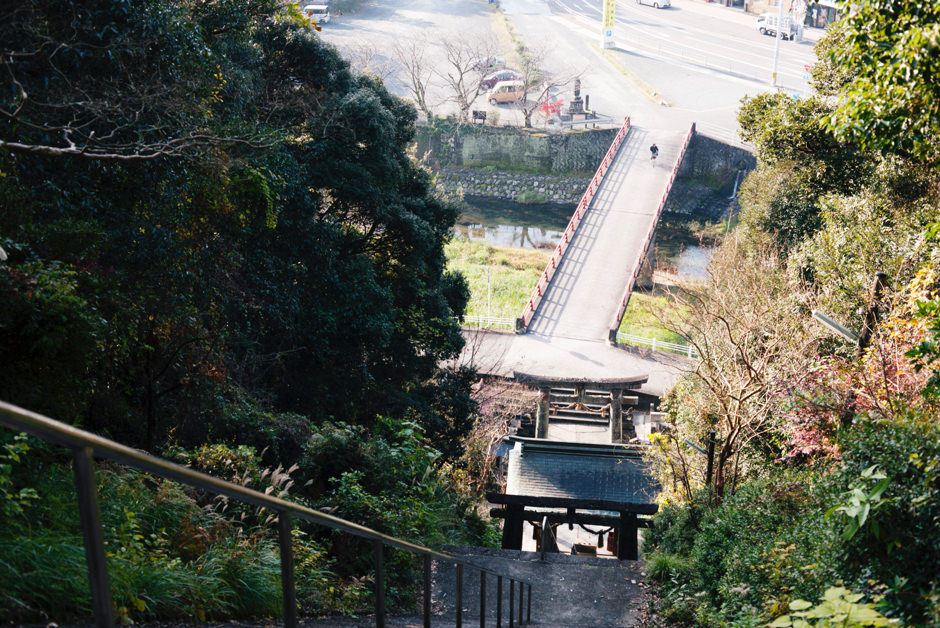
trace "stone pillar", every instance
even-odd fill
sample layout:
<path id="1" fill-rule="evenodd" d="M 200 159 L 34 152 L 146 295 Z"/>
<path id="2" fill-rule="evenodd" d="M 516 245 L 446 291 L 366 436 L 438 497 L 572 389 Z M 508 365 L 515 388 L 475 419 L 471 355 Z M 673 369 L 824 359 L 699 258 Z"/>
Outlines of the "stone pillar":
<path id="1" fill-rule="evenodd" d="M 613 389 L 611 392 L 609 427 L 610 443 L 619 443 L 623 441 L 622 428 L 622 401 L 623 393 L 622 389 Z"/>
<path id="2" fill-rule="evenodd" d="M 536 415 L 535 428 L 535 438 L 547 438 L 549 418 L 549 411 L 550 391 L 550 387 L 540 387 L 539 392 L 539 398 Z"/>
<path id="3" fill-rule="evenodd" d="M 620 512 L 620 526 L 618 532 L 618 539 L 617 558 L 623 560 L 638 560 L 638 524 L 636 513 Z"/>

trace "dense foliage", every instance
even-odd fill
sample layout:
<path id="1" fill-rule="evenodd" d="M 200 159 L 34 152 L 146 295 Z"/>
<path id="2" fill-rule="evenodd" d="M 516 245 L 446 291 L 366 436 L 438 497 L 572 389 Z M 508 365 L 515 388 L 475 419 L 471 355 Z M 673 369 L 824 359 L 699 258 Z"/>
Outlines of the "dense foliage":
<path id="1" fill-rule="evenodd" d="M 294 497 L 418 542 L 439 542 L 443 530 L 483 542 L 489 533 L 453 482 L 448 460 L 457 460 L 473 419 L 469 371 L 440 369 L 463 345 L 454 317 L 463 314 L 468 294 L 461 276 L 445 272 L 444 248 L 457 210 L 431 192 L 429 176 L 408 155 L 417 113 L 372 76 L 359 76 L 292 8 L 270 0 L 231 1 L 103 0 L 82 3 L 29 0 L 0 8 L 0 54 L 5 88 L 0 99 L 0 244 L 9 258 L 0 264 L 0 360 L 0 398 L 155 453 L 251 446 L 265 467 L 293 467 Z M 237 575 L 211 585 L 191 579 L 213 570 L 199 562 L 245 556 L 269 589 L 276 576 L 270 539 L 250 524 L 209 511 L 199 497 L 115 468 L 100 477 L 108 494 L 107 534 L 136 543 L 133 555 L 114 554 L 116 596 L 134 617 L 274 614 L 277 596 L 264 589 L 265 604 L 254 607 L 238 589 L 210 592 L 240 582 Z M 14 525 L 2 527 L 2 563 L 32 574 L 19 589 L 4 588 L 3 608 L 31 618 L 54 611 L 76 616 L 85 612 L 78 590 L 45 590 L 45 598 L 31 597 L 56 561 L 25 567 L 13 547 L 40 547 L 45 534 L 78 562 L 79 544 L 69 513 L 65 459 L 40 447 L 42 461 L 9 466 L 0 477 L 4 511 L 17 511 Z M 358 550 L 308 530 L 298 537 L 298 552 L 307 554 L 316 573 L 337 567 L 337 578 L 364 578 L 370 569 Z M 218 600 L 144 601 L 139 571 L 152 563 Z M 174 532 L 185 518 L 220 554 L 198 558 Z M 326 590 L 310 580 L 310 611 L 345 607 L 319 598 Z M 144 513 L 136 502 L 164 505 L 168 512 Z M 21 457 L 10 434 L 2 434 L 7 453 Z"/>
<path id="2" fill-rule="evenodd" d="M 818 95 L 797 101 L 774 94 L 745 100 L 739 115 L 742 132 L 756 147 L 758 167 L 741 186 L 741 226 L 716 255 L 707 283 L 680 290 L 675 298 L 690 309 L 688 319 L 671 323 L 700 349 L 701 361 L 666 402 L 673 430 L 658 437 L 652 459 L 668 493 L 648 539 L 647 569 L 661 584 L 661 616 L 667 624 L 714 626 L 940 625 L 940 435 L 938 387 L 940 263 L 940 181 L 936 169 L 935 81 L 928 80 L 936 61 L 937 3 L 862 1 L 842 4 L 847 16 L 829 32 L 816 50 L 822 60 L 812 73 Z M 809 314 L 820 309 L 853 330 L 866 330 L 858 347 L 822 329 Z M 702 442 L 714 431 L 718 452 L 711 484 L 705 485 L 705 460 L 685 441 Z M 876 300 L 873 279 L 878 270 L 890 278 L 885 292 Z"/>

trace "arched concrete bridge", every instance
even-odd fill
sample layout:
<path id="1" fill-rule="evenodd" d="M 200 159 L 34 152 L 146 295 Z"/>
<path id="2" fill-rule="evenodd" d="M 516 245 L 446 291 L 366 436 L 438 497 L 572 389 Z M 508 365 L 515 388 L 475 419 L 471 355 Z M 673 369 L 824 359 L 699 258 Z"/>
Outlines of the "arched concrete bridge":
<path id="1" fill-rule="evenodd" d="M 659 397 L 674 383 L 685 361 L 682 357 L 614 345 L 608 341 L 614 336 L 652 240 L 658 218 L 685 149 L 695 129 L 656 129 L 632 126 L 628 118 L 594 178 L 517 323 L 517 334 L 472 330 L 464 331 L 467 341 L 462 360 L 473 364 L 481 373 L 509 377 L 519 371 L 549 379 L 568 378 L 599 379 L 647 377 L 638 392 Z M 655 142 L 660 150 L 658 159 L 651 163 L 649 145 Z"/>

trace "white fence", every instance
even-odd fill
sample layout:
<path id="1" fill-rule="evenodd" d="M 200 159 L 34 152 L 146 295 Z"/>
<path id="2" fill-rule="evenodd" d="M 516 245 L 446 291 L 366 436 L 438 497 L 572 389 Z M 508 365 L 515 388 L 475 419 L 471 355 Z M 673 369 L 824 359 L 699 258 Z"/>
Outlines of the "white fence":
<path id="1" fill-rule="evenodd" d="M 489 329 L 493 328 L 514 330 L 516 322 L 515 317 L 499 317 L 477 316 L 465 316 L 461 324 L 463 327 L 474 327 L 482 329 Z"/>
<path id="2" fill-rule="evenodd" d="M 654 350 L 664 351 L 674 353 L 685 355 L 690 358 L 696 358 L 698 355 L 693 346 L 685 344 L 678 344 L 652 338 L 646 338 L 618 331 L 616 335 L 616 341 L 620 343 L 636 345 L 649 346 Z"/>

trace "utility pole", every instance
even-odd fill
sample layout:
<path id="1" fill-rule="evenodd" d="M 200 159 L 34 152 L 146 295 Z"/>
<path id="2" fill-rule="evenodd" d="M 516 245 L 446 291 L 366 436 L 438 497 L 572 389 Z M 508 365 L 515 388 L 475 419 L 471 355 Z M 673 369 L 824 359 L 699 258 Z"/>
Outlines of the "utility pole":
<path id="1" fill-rule="evenodd" d="M 776 31 L 772 75 L 772 86 L 777 87 L 778 85 L 777 79 L 779 56 L 779 49 L 782 36 L 784 9 L 784 0 L 778 0 L 779 5 L 778 20 Z"/>

